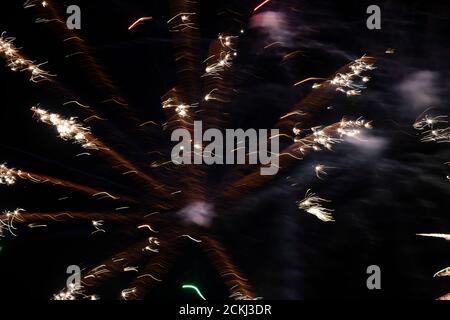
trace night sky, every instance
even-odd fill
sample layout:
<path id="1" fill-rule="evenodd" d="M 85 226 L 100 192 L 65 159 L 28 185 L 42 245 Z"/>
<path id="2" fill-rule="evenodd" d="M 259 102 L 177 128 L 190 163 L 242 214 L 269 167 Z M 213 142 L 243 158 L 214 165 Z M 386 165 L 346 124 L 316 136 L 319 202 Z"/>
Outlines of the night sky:
<path id="1" fill-rule="evenodd" d="M 450 3 L 442 1 L 328 1 L 274 0 L 253 14 L 258 1 L 198 0 L 200 36 L 195 46 L 203 61 L 207 56 L 209 43 L 221 32 L 239 35 L 238 56 L 233 65 L 235 92 L 225 111 L 231 128 L 270 128 L 312 89 L 310 84 L 294 87 L 297 81 L 310 77 L 328 77 L 342 66 L 366 54 L 379 57 L 369 83 L 361 96 L 348 98 L 337 93 L 324 109 L 315 113 L 309 127 L 333 123 L 345 116 L 373 120 L 373 127 L 363 143 L 342 143 L 327 151 L 312 154 L 262 187 L 230 204 L 215 204 L 218 208 L 211 225 L 197 231 L 211 234 L 222 243 L 257 295 L 269 299 L 435 299 L 449 292 L 449 278 L 432 278 L 436 272 L 450 266 L 449 242 L 442 239 L 417 237 L 416 233 L 449 233 L 450 167 L 444 164 L 450 160 L 450 144 L 420 143 L 421 138 L 411 125 L 429 107 L 429 114 L 450 116 L 450 45 L 449 41 Z M 147 121 L 165 122 L 160 98 L 177 84 L 173 37 L 165 23 L 171 18 L 168 1 L 73 0 L 57 2 L 62 6 L 78 3 L 82 11 L 82 29 L 77 32 L 125 98 L 139 123 Z M 33 119 L 30 107 L 39 104 L 66 117 L 77 116 L 78 107 L 62 105 L 69 98 L 44 83 L 32 84 L 25 72 L 10 72 L 3 57 L 0 61 L 1 104 L 0 111 L 0 163 L 32 172 L 38 172 L 136 197 L 143 203 L 152 201 L 152 195 L 136 187 L 99 157 L 77 157 L 81 146 L 59 139 L 54 129 Z M 19 228 L 17 237 L 0 238 L 0 291 L 5 297 L 47 300 L 65 286 L 67 265 L 77 265 L 90 269 L 143 237 L 139 230 L 124 232 L 119 225 L 106 225 L 107 232 L 93 235 L 89 220 L 49 224 L 48 228 Z M 5 1 L 0 12 L 0 29 L 16 39 L 15 44 L 27 57 L 38 62 L 49 61 L 43 68 L 57 74 L 56 79 L 75 96 L 100 110 L 108 119 L 109 127 L 92 127 L 92 131 L 141 167 L 149 166 L 148 152 L 159 150 L 170 154 L 170 132 L 157 133 L 138 130 L 128 116 L 111 105 L 98 103 L 104 99 L 96 85 L 96 78 L 85 72 L 79 57 L 65 58 L 69 54 L 52 23 L 35 24 L 36 10 L 23 8 L 21 1 Z M 185 283 L 196 284 L 208 299 L 226 299 L 230 294 L 213 264 L 195 243 L 188 241 L 160 284 L 150 289 L 146 299 L 199 299 L 196 295 L 181 288 Z M 30 212 L 105 211 L 104 202 L 59 188 L 20 181 L 12 187 L 0 186 L 0 211 L 23 208 Z M 326 223 L 298 209 L 296 201 L 301 200 L 309 188 L 330 201 L 336 222 Z M 234 176 L 236 168 L 210 167 L 205 196 L 213 202 Z M 100 296 L 114 300 L 133 278 L 126 273 L 99 288 Z M 382 30 L 368 30 L 366 8 L 371 4 L 380 5 L 382 12 Z M 380 265 L 382 290 L 369 291 L 366 286 L 366 267 Z M 313 168 L 320 163 L 332 168 L 324 179 L 317 179 Z M 127 27 L 142 15 L 154 17 L 129 32 Z M 170 184 L 184 178 L 180 175 L 155 174 Z M 168 213 L 169 223 L 183 223 L 177 215 Z M 283 56 L 297 50 L 301 53 L 283 63 Z M 395 48 L 395 54 L 384 54 L 387 48 Z M 277 41 L 282 44 L 264 49 L 267 45 Z M 266 16 L 264 25 L 256 23 Z M 63 202 L 56 199 L 71 196 Z"/>

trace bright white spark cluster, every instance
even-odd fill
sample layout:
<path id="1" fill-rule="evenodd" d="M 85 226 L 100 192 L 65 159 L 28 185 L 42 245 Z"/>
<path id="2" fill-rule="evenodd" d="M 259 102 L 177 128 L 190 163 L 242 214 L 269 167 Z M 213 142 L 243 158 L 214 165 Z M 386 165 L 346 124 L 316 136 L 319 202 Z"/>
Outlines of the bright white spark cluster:
<path id="1" fill-rule="evenodd" d="M 189 29 L 197 29 L 194 22 L 193 21 L 193 17 L 197 14 L 195 13 L 191 13 L 187 12 L 185 13 L 180 13 L 176 15 L 166 22 L 169 24 L 171 33 L 172 32 L 181 32 L 185 31 Z"/>
<path id="2" fill-rule="evenodd" d="M 12 169 L 8 168 L 5 164 L 1 164 L 3 165 L 0 165 L 0 184 L 6 185 L 9 186 L 15 184 L 16 180 L 16 173 L 14 169 Z"/>
<path id="3" fill-rule="evenodd" d="M 324 147 L 329 150 L 331 150 L 333 145 L 342 141 L 343 140 L 339 138 L 335 138 L 326 133 L 325 132 L 322 127 L 316 127 L 312 129 L 314 137 L 314 142 L 313 149 L 316 151 L 321 151 L 323 146 Z"/>
<path id="4" fill-rule="evenodd" d="M 450 143 L 450 127 L 443 127 L 448 123 L 447 116 L 441 115 L 433 117 L 428 115 L 426 115 L 416 121 L 413 126 L 416 130 L 420 131 L 422 135 L 421 141 L 427 143 L 425 142 Z"/>
<path id="5" fill-rule="evenodd" d="M 60 138 L 64 140 L 71 140 L 76 143 L 81 145 L 83 148 L 96 150 L 98 147 L 95 143 L 91 137 L 89 128 L 83 126 L 76 122 L 76 118 L 64 119 L 60 115 L 46 111 L 37 107 L 32 107 L 31 109 L 38 118 L 44 123 L 55 126 L 58 132 Z"/>
<path id="6" fill-rule="evenodd" d="M 169 98 L 163 102 L 163 109 L 174 109 L 174 110 L 178 115 L 181 118 L 189 117 L 189 109 L 198 107 L 198 104 L 190 104 L 192 105 L 181 103 L 176 103 L 173 99 Z"/>
<path id="7" fill-rule="evenodd" d="M 368 129 L 372 129 L 371 121 L 367 121 L 361 118 L 359 118 L 355 120 L 350 120 L 342 119 L 340 123 L 340 127 L 337 130 L 338 134 L 342 137 L 355 137 L 359 135 L 360 135 L 362 127 L 363 128 Z"/>
<path id="8" fill-rule="evenodd" d="M 371 78 L 364 74 L 376 68 L 373 64 L 365 62 L 365 56 L 361 58 L 356 60 L 349 66 L 350 71 L 346 73 L 340 73 L 336 74 L 334 78 L 327 82 L 332 85 L 339 91 L 349 96 L 353 96 L 360 95 L 363 89 L 367 88 L 366 87 L 365 83 L 369 82 Z M 313 86 L 314 89 L 321 87 L 320 84 L 315 83 Z"/>
<path id="9" fill-rule="evenodd" d="M 314 138 L 312 142 L 308 141 L 307 142 L 299 137 L 296 137 L 294 141 L 297 142 L 303 142 L 304 144 L 299 148 L 300 152 L 304 153 L 307 149 L 311 149 L 311 148 L 315 151 L 319 151 L 323 148 L 330 150 L 332 150 L 333 145 L 342 142 L 344 137 L 352 137 L 357 138 L 361 133 L 361 129 L 372 129 L 371 122 L 365 120 L 361 118 L 355 120 L 350 120 L 342 119 L 339 126 L 336 130 L 337 135 L 335 136 L 328 133 L 321 127 L 317 127 L 311 128 Z M 293 131 L 296 133 L 296 130 Z"/>
<path id="10" fill-rule="evenodd" d="M 335 210 L 324 208 L 322 205 L 323 202 L 331 202 L 327 200 L 320 197 L 308 190 L 306 194 L 304 199 L 298 202 L 299 208 L 325 222 L 333 222 L 334 220 L 331 213 Z"/>
<path id="11" fill-rule="evenodd" d="M 208 57 L 205 61 L 207 65 L 205 69 L 205 74 L 202 76 L 211 76 L 221 78 L 221 73 L 227 69 L 231 67 L 233 59 L 238 55 L 235 48 L 235 44 L 238 37 L 236 36 L 232 36 L 219 34 L 218 39 L 221 45 L 221 49 L 219 54 Z"/>
<path id="12" fill-rule="evenodd" d="M 35 83 L 48 79 L 48 77 L 55 76 L 39 68 L 43 65 L 47 63 L 47 62 L 36 65 L 33 61 L 28 60 L 23 57 L 18 50 L 13 44 L 14 38 L 5 38 L 3 32 L 0 38 L 0 55 L 6 59 L 8 68 L 12 71 L 26 72 L 30 74 L 30 80 Z"/>
<path id="13" fill-rule="evenodd" d="M 69 287 L 61 291 L 53 296 L 52 300 L 62 301 L 71 300 L 78 300 L 82 299 L 91 300 L 99 300 L 99 297 L 96 295 L 88 295 L 84 294 L 82 286 L 77 286 L 73 284 L 70 284 Z"/>

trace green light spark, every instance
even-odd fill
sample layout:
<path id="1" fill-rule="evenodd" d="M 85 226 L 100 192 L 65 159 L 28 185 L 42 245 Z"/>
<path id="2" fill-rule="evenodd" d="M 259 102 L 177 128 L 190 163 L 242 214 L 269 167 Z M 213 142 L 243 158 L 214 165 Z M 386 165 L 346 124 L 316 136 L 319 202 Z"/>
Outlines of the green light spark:
<path id="1" fill-rule="evenodd" d="M 205 298 L 197 287 L 193 285 L 183 285 L 182 288 L 185 289 L 191 289 L 195 291 L 198 295 L 200 297 L 204 300 L 206 300 L 206 298 Z"/>

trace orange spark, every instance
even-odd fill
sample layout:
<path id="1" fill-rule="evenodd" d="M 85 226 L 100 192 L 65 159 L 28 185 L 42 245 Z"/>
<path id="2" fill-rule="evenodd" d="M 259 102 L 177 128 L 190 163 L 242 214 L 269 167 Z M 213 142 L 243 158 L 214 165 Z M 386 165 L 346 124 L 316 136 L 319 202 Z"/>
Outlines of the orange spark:
<path id="1" fill-rule="evenodd" d="M 153 20 L 152 19 L 152 17 L 142 17 L 138 19 L 128 27 L 128 29 L 129 31 L 136 27 L 138 25 L 145 21 Z"/>

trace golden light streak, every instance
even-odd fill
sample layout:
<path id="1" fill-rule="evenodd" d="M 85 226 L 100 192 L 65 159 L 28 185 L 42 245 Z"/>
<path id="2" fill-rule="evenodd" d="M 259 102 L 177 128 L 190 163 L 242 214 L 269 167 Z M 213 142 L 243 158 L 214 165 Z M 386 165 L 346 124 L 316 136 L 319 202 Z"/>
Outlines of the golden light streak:
<path id="1" fill-rule="evenodd" d="M 150 16 L 151 17 L 143 17 L 139 18 L 128 27 L 128 29 L 129 31 L 136 27 L 138 25 L 146 21 L 148 21 L 154 19 Z"/>
<path id="2" fill-rule="evenodd" d="M 31 109 L 36 117 L 38 117 L 40 121 L 47 124 L 52 125 L 56 128 L 60 138 L 64 140 L 70 140 L 76 143 L 81 145 L 83 148 L 91 150 L 97 150 L 99 148 L 95 142 L 95 139 L 91 136 L 90 128 L 84 127 L 76 121 L 76 118 L 72 118 L 66 119 L 55 113 L 50 113 L 47 111 L 38 107 L 32 107 Z"/>
<path id="3" fill-rule="evenodd" d="M 219 270 L 222 278 L 228 287 L 231 296 L 236 297 L 246 297 L 251 300 L 255 297 L 247 281 L 241 274 L 238 269 L 233 263 L 221 243 L 210 237 L 203 236 L 201 237 L 202 243 L 202 247 L 212 260 L 217 270 Z"/>
<path id="4" fill-rule="evenodd" d="M 185 237 L 197 243 L 201 243 L 203 241 L 201 240 L 196 239 L 189 235 L 182 235 L 179 237 Z"/>
<path id="5" fill-rule="evenodd" d="M 29 229 L 48 227 L 44 222 L 54 222 L 79 221 L 89 221 L 96 231 L 93 232 L 93 234 L 97 232 L 106 232 L 101 228 L 106 221 L 118 223 L 122 223 L 139 222 L 144 220 L 140 215 L 132 214 L 125 216 L 112 213 L 82 212 L 45 213 L 27 212 L 23 209 L 17 209 L 13 211 L 6 211 L 0 215 L 0 228 L 7 229 L 12 236 L 17 236 L 14 231 L 18 229 L 13 224 L 28 224 Z"/>
<path id="6" fill-rule="evenodd" d="M 157 278 L 150 274 L 143 274 L 145 275 L 138 276 L 137 279 L 146 278 L 144 277 L 149 277 L 156 281 L 161 282 L 162 282 L 162 280 Z"/>
<path id="7" fill-rule="evenodd" d="M 135 173 L 134 176 L 137 177 L 150 186 L 152 186 L 154 190 L 158 190 L 162 195 L 165 192 L 155 187 L 161 187 L 160 183 L 134 166 L 134 165 L 116 152 L 108 147 L 97 138 L 93 136 L 88 127 L 85 127 L 78 123 L 74 117 L 67 119 L 62 118 L 61 116 L 55 113 L 50 113 L 47 111 L 38 107 L 32 107 L 31 109 L 41 122 L 55 126 L 60 137 L 65 140 L 71 140 L 80 145 L 85 149 L 96 150 L 102 153 L 111 159 L 117 162 L 129 171 L 126 173 Z"/>
<path id="8" fill-rule="evenodd" d="M 193 12 L 185 12 L 183 13 L 179 13 L 167 21 L 171 28 L 170 32 L 183 32 L 189 29 L 197 29 L 196 24 L 190 19 L 197 14 Z"/>
<path id="9" fill-rule="evenodd" d="M 271 43 L 265 46 L 264 49 L 267 49 L 273 46 L 278 45 L 282 45 L 282 43 L 278 41 Z"/>
<path id="10" fill-rule="evenodd" d="M 67 50 L 71 52 L 76 51 L 68 55 L 69 57 L 82 54 L 83 63 L 80 66 L 85 69 L 89 76 L 92 80 L 91 84 L 97 87 L 102 100 L 106 97 L 118 97 L 120 96 L 113 82 L 108 76 L 100 64 L 96 60 L 92 54 L 90 49 L 87 45 L 84 40 L 79 37 L 74 31 L 67 28 L 66 23 L 67 18 L 65 13 L 66 9 L 58 7 L 58 3 L 50 0 L 45 0 L 45 18 L 40 18 L 36 19 L 36 23 L 43 22 L 48 22 L 55 21 L 60 22 L 51 26 L 54 27 L 55 34 L 65 45 Z M 26 8 L 34 7 L 38 4 L 43 5 L 38 1 L 27 1 L 24 6 Z M 124 99 L 118 98 L 111 101 L 122 106 L 128 106 Z M 36 10 L 36 13 L 41 17 L 43 13 L 42 10 Z"/>
<path id="11" fill-rule="evenodd" d="M 291 112 L 281 117 L 280 120 L 282 120 L 292 116 L 297 115 L 302 116 L 307 114 L 301 111 L 294 111 L 292 112 Z"/>
<path id="12" fill-rule="evenodd" d="M 425 237 L 440 238 L 445 240 L 450 241 L 450 234 L 431 233 L 428 234 L 422 233 L 421 234 L 417 234 L 417 236 Z"/>
<path id="13" fill-rule="evenodd" d="M 288 54 L 287 54 L 283 57 L 283 61 L 285 61 L 298 54 L 303 53 L 303 51 L 299 50 L 297 50 L 292 52 Z"/>
<path id="14" fill-rule="evenodd" d="M 437 300 L 446 301 L 450 301 L 450 293 L 449 293 L 445 295 L 437 299 Z"/>
<path id="15" fill-rule="evenodd" d="M 33 173 L 14 169 L 6 167 L 6 165 L 2 165 L 0 168 L 0 181 L 4 180 L 6 185 L 11 185 L 11 183 L 16 183 L 18 178 L 30 181 L 34 183 L 41 184 L 50 184 L 59 187 L 81 192 L 86 193 L 94 197 L 100 197 L 97 199 L 102 200 L 108 198 L 114 200 L 119 200 L 128 202 L 135 203 L 136 201 L 125 196 L 121 197 L 111 194 L 105 191 L 100 191 L 96 189 L 91 187 L 52 177 L 40 174 Z M 5 182 L 9 180 L 9 183 Z"/>
<path id="16" fill-rule="evenodd" d="M 90 106 L 82 104 L 79 102 L 75 100 L 70 100 L 72 101 L 68 101 L 64 103 L 63 102 L 63 106 L 66 106 L 70 104 L 75 104 L 81 107 L 88 109 L 90 108 Z"/>
<path id="17" fill-rule="evenodd" d="M 145 266 L 142 270 L 142 274 L 133 281 L 129 286 L 136 288 L 136 291 L 133 296 L 130 296 L 130 299 L 143 299 L 149 288 L 157 283 L 162 281 L 166 273 L 170 270 L 169 266 L 172 264 L 179 253 L 177 248 L 178 240 L 176 236 L 177 232 L 173 229 L 166 231 L 163 241 L 164 243 L 164 249 L 159 254 L 155 255 L 152 254 L 152 258 Z"/>
<path id="18" fill-rule="evenodd" d="M 4 57 L 7 63 L 7 67 L 12 71 L 25 72 L 30 75 L 30 81 L 37 83 L 44 80 L 49 80 L 50 77 L 56 76 L 44 70 L 40 67 L 48 62 L 37 64 L 25 58 L 14 45 L 15 38 L 4 38 L 5 32 L 0 35 L 0 56 Z"/>
<path id="19" fill-rule="evenodd" d="M 130 266 L 128 267 L 126 267 L 122 270 L 125 272 L 139 272 L 138 267 Z"/>
<path id="20" fill-rule="evenodd" d="M 294 84 L 294 86 L 297 86 L 306 82 L 316 80 L 326 80 L 326 78 L 310 77 L 311 78 L 307 78 L 303 80 L 299 81 Z"/>
<path id="21" fill-rule="evenodd" d="M 138 229 L 143 229 L 145 228 L 151 231 L 151 232 L 158 233 L 158 231 L 155 231 L 149 224 L 146 224 L 138 226 Z"/>
<path id="22" fill-rule="evenodd" d="M 450 267 L 446 267 L 448 268 L 445 268 L 437 272 L 432 276 L 434 277 L 449 277 L 450 275 Z"/>

